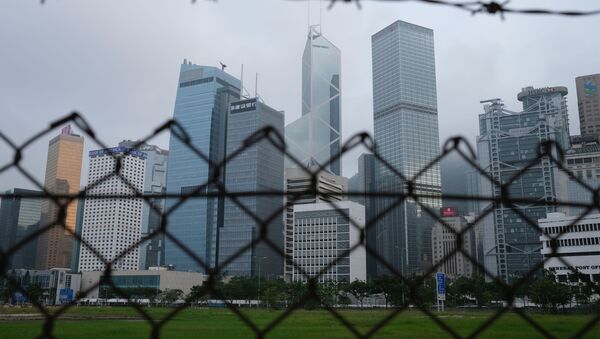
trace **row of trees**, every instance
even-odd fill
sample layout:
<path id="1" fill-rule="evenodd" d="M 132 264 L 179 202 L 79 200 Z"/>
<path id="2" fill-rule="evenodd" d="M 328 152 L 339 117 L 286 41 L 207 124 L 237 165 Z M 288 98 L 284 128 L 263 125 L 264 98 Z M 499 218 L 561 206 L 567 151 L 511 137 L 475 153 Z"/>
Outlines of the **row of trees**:
<path id="1" fill-rule="evenodd" d="M 260 300 L 261 306 L 271 308 L 283 308 L 298 304 L 306 308 L 345 306 L 353 303 L 362 306 L 366 298 L 377 295 L 382 298 L 386 306 L 401 307 L 405 305 L 413 305 L 419 307 L 430 307 L 436 304 L 436 283 L 434 278 L 414 277 L 403 281 L 395 277 L 383 276 L 367 281 L 359 281 L 334 283 L 330 282 L 311 285 L 299 282 L 288 283 L 280 279 L 261 279 L 246 277 L 234 277 L 227 280 L 219 279 L 211 287 L 206 283 L 193 287 L 188 295 L 177 289 L 158 290 L 154 288 L 127 288 L 117 291 L 108 286 L 100 286 L 99 297 L 105 299 L 117 298 L 146 299 L 155 304 L 168 305 L 178 301 L 183 301 L 192 304 L 204 303 L 210 299 L 243 300 Z M 477 307 L 489 307 L 516 297 L 526 302 L 525 306 L 538 306 L 548 310 L 555 311 L 567 305 L 574 306 L 600 307 L 600 285 L 597 281 L 578 284 L 566 284 L 557 282 L 552 272 L 544 272 L 543 276 L 522 285 L 516 289 L 509 288 L 505 289 L 494 282 L 486 282 L 483 277 L 469 278 L 463 277 L 446 282 L 446 305 L 450 307 L 468 306 Z M 0 281 L 0 301 L 7 303 L 16 303 L 15 294 L 20 291 L 7 282 Z M 32 299 L 40 300 L 44 292 L 38 285 L 31 284 L 23 287 Z M 78 294 L 76 298 L 86 297 Z"/>

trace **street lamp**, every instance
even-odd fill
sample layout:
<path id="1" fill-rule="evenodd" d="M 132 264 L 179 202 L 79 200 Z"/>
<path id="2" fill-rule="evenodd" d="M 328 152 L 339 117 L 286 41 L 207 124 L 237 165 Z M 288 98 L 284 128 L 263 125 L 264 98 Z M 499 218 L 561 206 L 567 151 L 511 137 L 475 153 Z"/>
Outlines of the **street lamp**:
<path id="1" fill-rule="evenodd" d="M 260 285 L 261 279 L 260 281 L 261 272 L 261 268 L 260 270 L 261 264 L 261 260 L 267 258 L 264 256 L 260 256 L 262 257 L 256 257 L 257 261 L 258 269 L 258 276 L 257 274 L 258 280 L 257 299 L 257 308 L 259 307 L 260 301 Z"/>

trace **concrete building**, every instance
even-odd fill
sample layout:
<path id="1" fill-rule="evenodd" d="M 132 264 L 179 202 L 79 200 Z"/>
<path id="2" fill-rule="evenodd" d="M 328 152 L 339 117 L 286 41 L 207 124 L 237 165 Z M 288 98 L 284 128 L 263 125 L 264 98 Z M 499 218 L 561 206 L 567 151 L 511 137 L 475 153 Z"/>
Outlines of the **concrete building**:
<path id="1" fill-rule="evenodd" d="M 567 87 L 549 87 L 536 89 L 527 86 L 516 96 L 523 104 L 523 112 L 513 112 L 506 109 L 500 99 L 484 101 L 484 113 L 479 115 L 480 133 L 477 140 L 479 166 L 498 182 L 506 183 L 527 165 L 536 162 L 507 188 L 511 198 L 530 199 L 530 203 L 520 203 L 515 206 L 531 220 L 538 220 L 555 211 L 556 207 L 550 204 L 540 204 L 539 201 L 553 201 L 559 197 L 561 177 L 563 175 L 547 156 L 536 161 L 540 142 L 552 139 L 564 149 L 569 148 L 569 132 L 566 99 Z M 505 281 L 516 279 L 528 272 L 541 261 L 539 237 L 539 232 L 506 204 L 499 204 L 494 207 L 494 212 L 487 215 L 483 221 L 483 236 L 484 264 L 487 270 L 496 274 Z M 480 195 L 484 197 L 502 198 L 502 189 L 481 176 L 479 185 Z M 490 205 L 481 203 L 480 208 L 485 209 Z M 558 159 L 557 151 L 553 149 L 553 157 Z"/>
<path id="2" fill-rule="evenodd" d="M 72 273 L 68 268 L 55 268 L 48 270 L 36 270 L 18 269 L 12 270 L 7 273 L 10 276 L 26 291 L 31 285 L 36 285 L 44 291 L 39 301 L 46 305 L 59 305 L 71 302 L 79 291 L 81 283 L 81 274 Z M 27 296 L 18 291 L 15 296 L 16 303 L 21 303 L 29 301 Z"/>
<path id="3" fill-rule="evenodd" d="M 47 269 L 57 267 L 70 267 L 71 261 L 73 237 L 76 228 L 77 200 L 73 200 L 66 208 L 66 215 L 62 226 L 63 220 L 57 220 L 60 207 L 49 199 L 44 199 L 42 205 L 42 210 L 40 220 L 40 228 L 53 226 L 48 231 L 39 235 L 37 243 L 36 265 L 37 269 Z M 84 138 L 72 132 L 70 124 L 62 129 L 60 135 L 50 140 L 49 144 L 44 183 L 44 187 L 49 193 L 62 194 L 79 194 L 83 154 Z"/>
<path id="4" fill-rule="evenodd" d="M 265 226 L 266 238 L 283 250 L 283 212 L 284 200 L 282 195 L 252 195 L 240 197 L 236 200 L 248 210 L 245 211 L 231 199 L 224 199 L 224 213 L 222 225 L 218 230 L 218 249 L 217 254 L 219 264 L 226 261 L 254 239 L 259 237 L 263 226 L 247 213 L 249 212 L 261 220 L 271 220 Z M 225 189 L 229 192 L 259 192 L 270 191 L 283 192 L 284 176 L 284 154 L 273 145 L 269 140 L 263 139 L 245 148 L 227 163 L 224 174 Z M 282 135 L 284 128 L 284 116 L 282 111 L 278 111 L 268 106 L 257 97 L 233 102 L 230 106 L 227 130 L 227 155 L 232 155 L 244 146 L 244 142 L 257 131 L 269 125 Z M 228 275 L 281 277 L 283 268 L 283 257 L 263 242 L 262 242 L 244 252 L 222 269 Z"/>
<path id="5" fill-rule="evenodd" d="M 342 202 L 326 203 L 298 204 L 293 206 L 293 215 L 294 223 L 292 249 L 293 253 L 292 261 L 299 267 L 293 267 L 292 281 L 307 281 L 307 277 L 301 272 L 303 271 L 309 276 L 313 276 L 326 269 L 324 273 L 318 277 L 318 282 L 350 282 L 356 280 L 366 281 L 366 249 L 361 246 L 349 252 L 350 248 L 360 242 L 360 233 L 364 229 L 365 213 L 363 206 L 352 201 L 340 201 Z"/>
<path id="6" fill-rule="evenodd" d="M 221 70 L 214 67 L 195 65 L 185 60 L 181 66 L 173 117 L 185 131 L 193 147 L 201 152 L 214 164 L 221 162 L 226 155 L 227 125 L 229 107 L 232 102 L 240 99 L 241 81 Z M 216 262 L 217 244 L 217 228 L 223 225 L 218 223 L 223 214 L 223 199 L 192 198 L 187 200 L 169 215 L 168 224 L 169 232 L 209 266 L 214 267 Z M 167 176 L 167 193 L 177 195 L 195 193 L 216 193 L 219 189 L 213 183 L 206 185 L 215 173 L 215 169 L 191 149 L 180 139 L 181 133 L 172 132 L 170 137 Z M 165 239 L 165 264 L 174 265 L 177 270 L 205 271 L 185 251 L 172 241 Z M 166 211 L 180 203 L 180 199 L 173 198 L 166 201 Z"/>
<path id="7" fill-rule="evenodd" d="M 473 278 L 476 274 L 478 270 L 476 265 L 466 257 L 463 253 L 459 252 L 447 258 L 448 255 L 457 249 L 458 239 L 457 234 L 469 227 L 471 227 L 462 234 L 462 251 L 466 252 L 468 256 L 477 261 L 479 261 L 477 232 L 474 225 L 470 224 L 466 218 L 459 215 L 457 209 L 449 207 L 444 207 L 441 211 L 441 218 L 442 222 L 436 222 L 432 228 L 432 246 L 433 264 L 435 265 L 442 262 L 437 270 L 445 273 L 448 278 L 455 278 L 462 277 Z"/>
<path id="8" fill-rule="evenodd" d="M 401 21 L 396 21 L 371 36 L 372 54 L 374 130 L 374 137 L 379 153 L 391 167 L 400 172 L 407 178 L 412 178 L 440 154 L 439 138 L 435 62 L 434 43 L 434 33 L 431 29 Z M 431 265 L 431 228 L 433 221 L 418 203 L 408 198 L 392 208 L 397 199 L 378 199 L 378 213 L 391 208 L 377 223 L 376 228 L 377 251 L 388 264 L 404 274 L 420 273 Z M 437 162 L 414 181 L 414 192 L 429 197 L 420 199 L 420 203 L 435 211 L 442 207 L 440 167 Z M 387 166 L 377 165 L 377 192 L 407 193 L 406 182 Z M 388 269 L 380 264 L 377 268 L 377 274 L 389 274 Z"/>
<path id="9" fill-rule="evenodd" d="M 581 76 L 576 78 L 577 97 L 579 113 L 580 127 L 582 136 L 589 135 L 595 135 L 596 137 L 600 135 L 600 95 L 598 92 L 598 87 L 600 83 L 600 74 L 599 74 Z"/>
<path id="10" fill-rule="evenodd" d="M 36 191 L 17 188 L 5 192 L 5 194 L 12 194 L 14 197 L 4 197 L 0 202 L 0 251 L 6 252 L 23 240 L 38 230 L 42 204 L 42 199 L 38 198 L 27 198 L 28 195 L 41 195 L 41 191 Z M 14 268 L 22 268 L 31 269 L 35 267 L 35 263 L 37 246 L 37 239 L 32 239 L 15 252 L 11 253 L 8 259 L 6 270 Z"/>
<path id="11" fill-rule="evenodd" d="M 323 36 L 319 25 L 309 27 L 308 37 L 302 58 L 302 117 L 287 125 L 285 129 L 286 144 L 289 152 L 305 166 L 316 164 L 325 166 L 326 170 L 337 175 L 341 175 L 340 159 L 329 160 L 340 152 L 341 132 L 341 54 L 339 49 Z M 286 168 L 298 165 L 286 159 Z"/>
<path id="12" fill-rule="evenodd" d="M 123 271 L 112 271 L 111 280 L 116 287 L 124 290 L 132 288 L 153 288 L 157 290 L 157 294 L 161 291 L 168 289 L 178 289 L 183 291 L 184 295 L 189 294 L 193 286 L 200 285 L 209 277 L 206 275 L 194 272 L 185 272 L 160 269 L 153 269 L 149 270 Z M 104 271 L 90 271 L 81 273 L 81 291 L 89 291 L 84 298 L 91 299 L 105 298 L 100 292 L 110 288 L 104 275 Z"/>
<path id="13" fill-rule="evenodd" d="M 284 240 L 284 250 L 286 257 L 291 258 L 293 255 L 293 242 L 294 226 L 293 213 L 295 205 L 320 203 L 321 202 L 342 201 L 346 199 L 345 195 L 348 185 L 348 179 L 325 171 L 321 171 L 316 174 L 314 183 L 310 174 L 300 168 L 287 168 L 285 171 L 285 187 L 287 195 L 286 202 Z M 286 261 L 284 263 L 284 279 L 291 282 L 293 271 L 293 266 Z M 316 171 L 319 167 L 313 166 L 309 170 Z"/>
<path id="14" fill-rule="evenodd" d="M 571 148 L 565 151 L 564 165 L 570 173 L 561 177 L 561 187 L 563 189 L 560 200 L 564 202 L 574 203 L 589 204 L 593 202 L 593 190 L 600 186 L 600 144 L 596 136 L 577 136 L 571 138 Z M 573 216 L 583 213 L 586 209 L 585 207 L 569 206 L 559 208 L 559 210 Z"/>
<path id="15" fill-rule="evenodd" d="M 103 259 L 113 262 L 112 268 L 116 270 L 136 270 L 139 266 L 140 249 L 136 246 L 124 254 L 126 250 L 140 242 L 141 232 L 143 204 L 142 199 L 133 197 L 138 193 L 143 192 L 147 157 L 146 153 L 126 147 L 116 147 L 107 149 L 94 150 L 89 152 L 89 165 L 88 178 L 89 182 L 86 193 L 86 200 L 83 214 L 82 237 Z M 97 255 L 87 247 L 82 245 L 80 249 L 79 264 L 78 272 L 105 270 L 105 264 Z M 111 175 L 115 170 L 119 159 L 121 163 L 120 175 L 123 179 L 116 175 Z"/>
<path id="16" fill-rule="evenodd" d="M 159 195 L 165 193 L 166 189 L 166 177 L 168 158 L 168 151 L 164 150 L 157 146 L 144 143 L 140 144 L 140 141 L 133 141 L 127 140 L 119 143 L 118 147 L 126 147 L 133 148 L 146 154 L 146 163 L 143 193 L 148 196 L 153 195 Z M 164 265 L 164 233 L 153 237 L 139 247 L 140 252 L 139 269 L 144 270 L 151 267 Z M 142 211 L 141 236 L 145 237 L 161 227 L 161 214 L 164 210 L 165 200 L 161 198 L 150 198 L 148 202 L 144 201 Z"/>
<path id="17" fill-rule="evenodd" d="M 542 230 L 539 240 L 541 244 L 541 255 L 545 258 L 544 269 L 554 271 L 559 282 L 600 282 L 600 214 L 590 214 L 577 221 L 578 216 L 567 216 L 563 213 L 549 213 L 546 218 L 538 219 L 539 226 Z"/>

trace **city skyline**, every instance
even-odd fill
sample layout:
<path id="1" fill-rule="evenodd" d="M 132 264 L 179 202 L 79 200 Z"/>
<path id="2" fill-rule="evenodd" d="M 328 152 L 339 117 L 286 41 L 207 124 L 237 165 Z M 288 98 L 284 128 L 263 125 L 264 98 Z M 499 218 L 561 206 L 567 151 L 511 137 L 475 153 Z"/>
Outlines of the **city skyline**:
<path id="1" fill-rule="evenodd" d="M 63 31 L 63 26 L 36 31 L 24 30 L 15 34 L 25 41 L 49 34 L 64 34 L 66 46 L 79 46 L 75 57 L 95 64 L 93 68 L 75 68 L 60 61 L 63 51 L 53 51 L 42 59 L 48 76 L 33 79 L 25 67 L 40 63 L 37 56 L 17 43 L 12 36 L 1 35 L 8 43 L 5 56 L 9 62 L 0 66 L 0 71 L 7 75 L 0 82 L 6 90 L 1 94 L 0 107 L 7 113 L 8 125 L 15 126 L 6 134 L 17 142 L 45 127 L 48 121 L 66 115 L 73 109 L 79 109 L 107 145 L 116 144 L 123 136 L 142 137 L 169 118 L 175 96 L 173 86 L 176 82 L 175 70 L 183 58 L 191 58 L 198 64 L 218 65 L 218 60 L 228 64 L 227 72 L 239 78 L 241 64 L 245 64 L 246 78 L 254 79 L 254 72 L 259 72 L 258 93 L 275 106 L 286 111 L 286 123 L 300 116 L 301 94 L 301 57 L 308 24 L 315 23 L 316 13 L 313 7 L 312 23 L 307 21 L 306 4 L 274 1 L 267 5 L 282 9 L 302 10 L 302 14 L 287 20 L 281 30 L 275 31 L 249 25 L 248 20 L 243 18 L 233 23 L 233 29 L 218 29 L 224 39 L 235 41 L 241 26 L 247 26 L 249 34 L 265 38 L 254 38 L 255 45 L 247 45 L 242 35 L 238 38 L 247 54 L 231 53 L 237 50 L 236 43 L 229 47 L 201 48 L 168 39 L 164 33 L 157 33 L 151 43 L 144 38 L 136 41 L 136 51 L 128 50 L 122 39 L 116 41 L 115 54 L 103 59 L 90 58 L 90 41 L 105 46 L 109 32 L 97 31 L 103 23 L 93 16 L 106 11 L 106 7 L 81 9 L 78 5 L 69 5 L 56 12 L 56 4 L 49 4 L 37 13 L 32 13 L 30 20 L 37 20 L 34 27 L 56 22 L 75 9 L 87 23 L 81 30 L 89 35 L 83 43 L 79 33 Z M 505 98 L 508 109 L 518 107 L 513 89 L 528 86 L 560 85 L 569 87 L 571 132 L 578 131 L 574 79 L 578 76 L 597 73 L 593 60 L 598 60 L 599 51 L 588 47 L 583 36 L 574 33 L 599 24 L 591 18 L 582 18 L 575 21 L 560 17 L 529 17 L 509 16 L 505 22 L 487 17 L 472 17 L 460 11 L 448 11 L 416 4 L 385 7 L 373 3 L 359 11 L 351 6 L 336 6 L 330 11 L 323 9 L 323 30 L 331 41 L 335 41 L 345 58 L 342 62 L 344 96 L 342 102 L 344 123 L 342 133 L 345 139 L 362 130 L 372 131 L 371 118 L 369 51 L 369 36 L 397 18 L 435 29 L 436 36 L 440 122 L 440 142 L 452 135 L 463 134 L 473 141 L 477 131 L 476 119 L 456 119 L 476 116 L 480 111 L 478 101 L 499 96 Z M 250 4 L 209 4 L 200 1 L 195 7 L 188 4 L 174 5 L 168 15 L 200 16 L 204 19 L 198 29 L 210 24 L 221 28 L 224 24 L 214 20 L 230 13 L 235 8 L 245 9 Z M 538 30 L 551 32 L 556 38 L 561 37 L 561 58 L 551 53 L 557 42 L 542 41 L 522 33 L 531 21 L 536 22 Z M 34 156 L 43 150 L 40 142 L 27 149 L 23 163 L 40 179 L 43 173 L 43 162 Z M 0 188 L 13 187 L 36 188 L 20 175 L 11 170 L 0 176 Z M 343 175 L 350 177 L 356 170 L 357 153 L 342 158 Z M 211 45 L 208 35 L 187 28 L 181 36 L 198 35 L 194 40 Z M 172 47 L 159 56 L 143 57 L 141 53 L 161 45 Z M 164 148 L 168 146 L 168 132 L 150 141 Z M 138 28 L 126 26 L 134 32 L 144 29 L 154 30 L 143 16 Z M 39 4 L 17 4 L 15 9 L 30 13 Z M 282 26 L 282 18 L 263 13 L 270 24 Z M 0 158 L 9 159 L 12 153 L 0 142 Z M 344 22 L 354 20 L 368 24 L 354 29 Z M 9 86 L 13 82 L 21 89 L 27 79 L 30 86 L 19 92 Z M 530 54 L 524 59 L 518 47 L 526 45 Z M 39 100 L 29 100 L 30 90 L 40 94 Z M 554 31 L 553 24 L 568 23 L 561 31 Z M 0 24 L 20 26 L 9 17 Z M 161 6 L 145 4 L 151 12 L 160 10 Z M 117 17 L 115 25 L 120 27 L 128 21 Z M 121 119 L 124 126 L 113 126 L 110 121 Z M 87 142 L 85 151 L 99 147 Z M 246 86 L 252 92 L 253 82 L 246 81 Z M 272 64 L 286 72 L 274 72 Z M 491 37 L 483 34 L 490 30 L 496 32 Z M 286 47 L 276 49 L 281 53 L 273 53 L 274 46 Z M 283 80 L 287 86 L 277 86 Z M 150 94 L 150 100 L 140 100 Z M 493 83 L 485 80 L 494 76 Z M 145 81 L 131 81 L 139 77 Z"/>

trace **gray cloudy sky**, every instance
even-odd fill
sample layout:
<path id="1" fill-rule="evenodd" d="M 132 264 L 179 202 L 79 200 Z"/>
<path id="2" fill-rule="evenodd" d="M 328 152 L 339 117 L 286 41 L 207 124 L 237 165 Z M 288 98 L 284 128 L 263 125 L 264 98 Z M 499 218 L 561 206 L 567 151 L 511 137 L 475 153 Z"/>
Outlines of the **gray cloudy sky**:
<path id="1" fill-rule="evenodd" d="M 219 59 L 229 65 L 227 70 L 238 77 L 242 63 L 252 92 L 255 72 L 259 73 L 259 93 L 269 105 L 286 112 L 286 124 L 301 115 L 301 57 L 308 25 L 308 4 L 303 1 L 268 0 L 248 1 L 220 0 L 216 2 L 198 0 L 194 6 L 189 0 L 147 0 L 113 1 L 47 0 L 44 6 L 36 0 L 4 0 L 0 4 L 0 130 L 18 143 L 47 126 L 50 121 L 77 110 L 87 119 L 105 144 L 112 145 L 125 138 L 133 139 L 143 137 L 172 116 L 180 62 L 185 58 L 199 64 L 218 66 Z M 474 140 L 478 127 L 477 116 L 482 110 L 480 100 L 496 97 L 503 98 L 510 109 L 519 109 L 515 94 L 524 86 L 567 86 L 569 90 L 569 107 L 572 133 L 579 134 L 574 77 L 581 75 L 600 72 L 600 16 L 577 18 L 542 16 L 507 15 L 505 22 L 494 16 L 482 15 L 474 16 L 459 10 L 416 3 L 363 2 L 361 11 L 354 5 L 337 4 L 329 11 L 322 7 L 322 32 L 342 50 L 342 117 L 344 138 L 361 131 L 373 132 L 370 35 L 398 19 L 433 28 L 435 39 L 440 138 L 460 134 Z M 589 9 L 600 6 L 598 1 L 512 0 L 514 7 L 544 7 L 560 9 Z M 44 173 L 48 136 L 26 150 L 24 164 L 41 181 Z M 23 176 L 11 170 L 0 175 L 0 190 L 16 187 L 33 187 Z M 343 158 L 343 174 L 350 177 L 356 170 L 356 153 Z M 12 153 L 0 140 L 0 166 L 11 160 Z M 319 21 L 318 3 L 312 2 L 312 24 Z M 168 148 L 168 134 L 155 138 L 155 144 Z M 86 140 L 86 150 L 97 148 L 90 140 Z M 86 162 L 82 174 L 88 172 Z"/>

